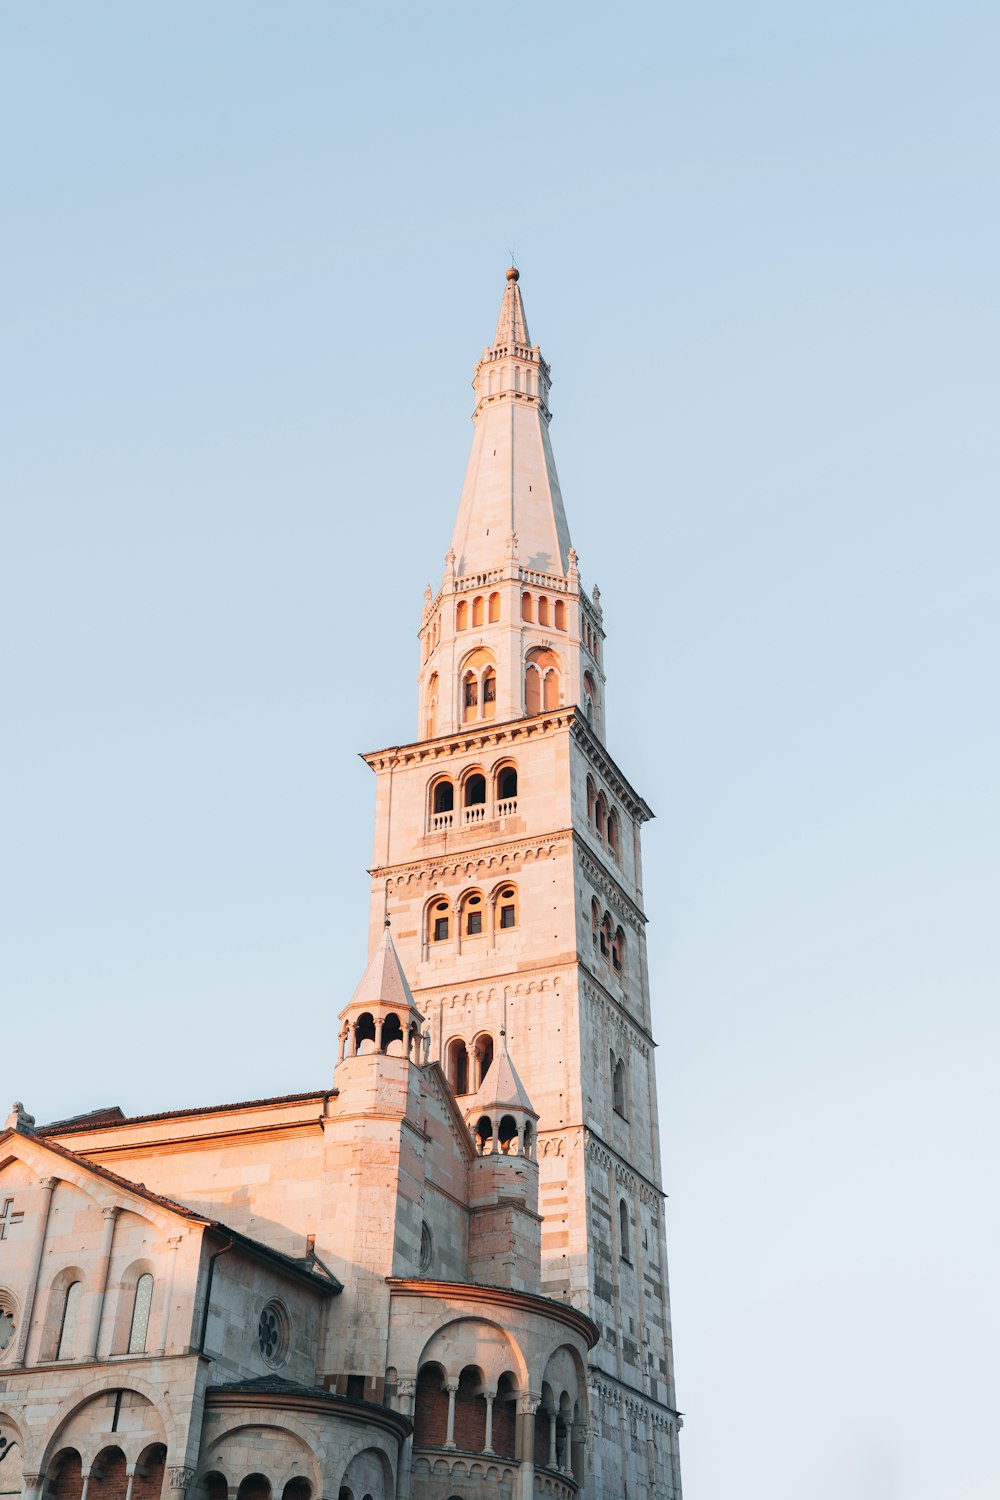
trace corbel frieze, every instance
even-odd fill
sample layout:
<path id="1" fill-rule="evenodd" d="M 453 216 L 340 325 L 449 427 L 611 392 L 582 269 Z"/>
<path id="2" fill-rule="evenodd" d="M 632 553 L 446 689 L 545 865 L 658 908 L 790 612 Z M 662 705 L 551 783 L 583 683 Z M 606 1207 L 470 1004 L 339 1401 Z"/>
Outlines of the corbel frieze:
<path id="1" fill-rule="evenodd" d="M 372 867 L 369 872 L 373 879 L 386 883 L 388 894 L 415 885 L 419 887 L 436 879 L 476 877 L 480 872 L 492 870 L 507 871 L 521 863 L 554 857 L 573 835 L 566 830 L 539 838 L 495 845 L 486 851 L 454 852 L 447 856 L 398 864 Z"/>

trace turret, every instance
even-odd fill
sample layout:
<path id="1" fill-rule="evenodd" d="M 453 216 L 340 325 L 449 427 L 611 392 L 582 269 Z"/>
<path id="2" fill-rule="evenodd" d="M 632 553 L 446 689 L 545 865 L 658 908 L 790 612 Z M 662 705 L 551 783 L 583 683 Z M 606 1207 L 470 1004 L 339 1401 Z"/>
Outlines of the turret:
<path id="1" fill-rule="evenodd" d="M 541 1220 L 538 1210 L 538 1169 L 534 1153 L 538 1117 L 508 1053 L 505 1031 L 501 1028 L 499 1048 L 478 1091 L 467 1107 L 466 1118 L 478 1155 L 469 1165 L 470 1234 L 469 1239 L 469 1278 L 480 1284 L 536 1292 L 540 1291 Z"/>
<path id="2" fill-rule="evenodd" d="M 410 1064 L 420 1062 L 422 1016 L 418 1011 L 391 938 L 389 922 L 364 975 L 347 1006 L 340 1012 L 339 1048 L 335 1082 L 342 1095 L 348 1090 L 376 1098 L 382 1111 L 405 1113 Z"/>

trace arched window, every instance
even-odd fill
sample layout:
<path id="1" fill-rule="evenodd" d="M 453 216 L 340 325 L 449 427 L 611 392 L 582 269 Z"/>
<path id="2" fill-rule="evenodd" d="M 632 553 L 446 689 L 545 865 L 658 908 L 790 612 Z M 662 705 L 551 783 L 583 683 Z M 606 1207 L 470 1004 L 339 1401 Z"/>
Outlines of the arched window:
<path id="1" fill-rule="evenodd" d="M 467 1094 L 469 1090 L 468 1067 L 468 1054 L 465 1042 L 462 1038 L 454 1038 L 448 1044 L 446 1051 L 446 1073 L 453 1091 L 457 1096 Z"/>
<path id="2" fill-rule="evenodd" d="M 463 679 L 463 720 L 467 721 L 474 719 L 478 716 L 479 688 L 479 680 L 474 671 L 467 671 Z"/>
<path id="3" fill-rule="evenodd" d="M 599 838 L 603 844 L 606 838 L 608 807 L 607 800 L 603 792 L 598 796 L 595 807 L 595 826 Z"/>
<path id="4" fill-rule="evenodd" d="M 549 601 L 545 595 L 539 597 L 538 602 L 538 623 L 544 626 L 548 626 L 550 622 Z"/>
<path id="5" fill-rule="evenodd" d="M 468 602 L 464 599 L 459 601 L 456 607 L 456 629 L 460 631 L 468 628 Z"/>
<path id="6" fill-rule="evenodd" d="M 448 1395 L 445 1390 L 445 1373 L 440 1365 L 430 1364 L 421 1368 L 418 1374 L 414 1407 L 414 1426 L 413 1441 L 416 1446 L 442 1447 L 446 1441 L 447 1435 Z"/>
<path id="7" fill-rule="evenodd" d="M 432 738 L 436 735 L 439 681 L 438 675 L 435 671 L 430 677 L 427 688 L 426 709 L 427 738 Z"/>
<path id="8" fill-rule="evenodd" d="M 592 943 L 596 947 L 598 943 L 600 924 L 600 911 L 597 899 L 593 897 L 591 907 Z"/>
<path id="9" fill-rule="evenodd" d="M 588 774 L 586 783 L 587 797 L 587 817 L 589 826 L 593 826 L 594 814 L 597 796 L 596 787 L 592 777 Z"/>
<path id="10" fill-rule="evenodd" d="M 128 1346 L 128 1354 L 141 1353 L 145 1351 L 154 1282 L 152 1275 L 144 1272 L 139 1278 L 136 1284 Z"/>
<path id="11" fill-rule="evenodd" d="M 492 1122 L 489 1116 L 483 1115 L 478 1121 L 474 1130 L 475 1142 L 477 1150 L 480 1155 L 491 1154 L 493 1147 L 493 1131 Z"/>
<path id="12" fill-rule="evenodd" d="M 497 815 L 501 817 L 512 815 L 516 810 L 516 802 L 518 791 L 518 782 L 516 766 L 507 765 L 500 768 L 496 775 L 496 807 Z"/>
<path id="13" fill-rule="evenodd" d="M 615 860 L 619 861 L 620 856 L 619 821 L 617 813 L 614 809 L 610 809 L 608 813 L 606 832 L 607 845 Z"/>
<path id="14" fill-rule="evenodd" d="M 525 388 L 526 394 L 530 396 L 534 394 L 534 378 L 533 373 L 530 369 L 525 372 Z"/>
<path id="15" fill-rule="evenodd" d="M 493 1060 L 494 1052 L 493 1038 L 490 1034 L 486 1033 L 476 1039 L 474 1046 L 477 1068 L 476 1086 L 480 1087 L 488 1072 Z"/>
<path id="16" fill-rule="evenodd" d="M 443 777 L 433 784 L 431 796 L 431 831 L 440 831 L 451 827 L 454 820 L 455 788 L 451 780 Z"/>
<path id="17" fill-rule="evenodd" d="M 525 687 L 525 698 L 526 712 L 529 716 L 534 713 L 557 708 L 559 703 L 560 662 L 555 653 L 547 648 L 536 647 L 528 651 L 526 658 Z"/>
<path id="18" fill-rule="evenodd" d="M 622 972 L 624 967 L 625 937 L 622 927 L 619 925 L 613 934 L 611 948 L 612 965 L 616 972 Z"/>
<path id="19" fill-rule="evenodd" d="M 589 723 L 593 725 L 598 701 L 597 685 L 593 676 L 588 670 L 584 675 L 583 682 L 585 711 Z"/>
<path id="20" fill-rule="evenodd" d="M 389 1013 L 383 1018 L 381 1036 L 381 1050 L 383 1054 L 390 1054 L 390 1048 L 394 1049 L 390 1055 L 403 1056 L 403 1031 L 399 1016 L 395 1013 Z"/>
<path id="21" fill-rule="evenodd" d="M 483 674 L 482 685 L 483 715 L 486 719 L 495 717 L 496 709 L 496 675 L 493 667 L 487 667 Z"/>
<path id="22" fill-rule="evenodd" d="M 521 615 L 522 621 L 533 622 L 534 618 L 533 601 L 530 593 L 525 592 L 522 594 L 521 607 Z"/>
<path id="23" fill-rule="evenodd" d="M 429 909 L 428 928 L 428 940 L 433 943 L 440 943 L 448 940 L 450 935 L 450 909 L 447 900 L 440 900 L 432 903 Z"/>
<path id="24" fill-rule="evenodd" d="M 495 592 L 490 594 L 488 604 L 488 619 L 490 623 L 497 623 L 500 619 L 501 597 L 499 593 Z"/>
<path id="25" fill-rule="evenodd" d="M 477 771 L 467 776 L 463 784 L 463 820 L 465 824 L 484 822 L 486 813 L 486 800 L 487 788 L 485 775 Z"/>
<path id="26" fill-rule="evenodd" d="M 610 915 L 605 913 L 600 927 L 599 940 L 600 952 L 605 959 L 609 959 L 611 951 L 612 929 Z"/>
<path id="27" fill-rule="evenodd" d="M 620 1254 L 623 1261 L 629 1262 L 630 1258 L 629 1235 L 629 1217 L 627 1205 L 623 1197 L 619 1202 L 619 1222 L 620 1244 Z"/>
<path id="28" fill-rule="evenodd" d="M 554 607 L 554 625 L 557 630 L 564 631 L 566 628 L 566 609 L 564 600 L 556 600 Z"/>
<path id="29" fill-rule="evenodd" d="M 542 708 L 542 698 L 541 675 L 533 665 L 527 665 L 525 677 L 525 714 L 530 717 L 541 712 Z"/>
<path id="30" fill-rule="evenodd" d="M 515 928 L 518 922 L 517 899 L 516 886 L 503 886 L 497 899 L 497 930 L 506 930 Z"/>
<path id="31" fill-rule="evenodd" d="M 461 905 L 462 917 L 461 931 L 463 938 L 475 938 L 484 935 L 485 929 L 485 907 L 481 891 L 472 891 L 463 896 Z"/>
<path id="32" fill-rule="evenodd" d="M 82 1282 L 74 1281 L 66 1289 L 63 1305 L 56 1355 L 57 1360 L 69 1359 L 73 1356 L 79 1309 L 83 1287 Z"/>
<path id="33" fill-rule="evenodd" d="M 624 1119 L 626 1114 L 625 1103 L 625 1065 L 622 1059 L 615 1059 L 613 1052 L 611 1056 L 613 1099 L 613 1110 Z"/>
<path id="34" fill-rule="evenodd" d="M 501 1153 L 506 1154 L 516 1154 L 517 1136 L 517 1125 L 514 1117 L 508 1114 L 501 1118 L 498 1129 L 498 1140 Z"/>
<path id="35" fill-rule="evenodd" d="M 483 625 L 485 616 L 485 602 L 483 596 L 478 596 L 474 598 L 472 605 L 472 623 L 473 627 L 478 627 Z"/>

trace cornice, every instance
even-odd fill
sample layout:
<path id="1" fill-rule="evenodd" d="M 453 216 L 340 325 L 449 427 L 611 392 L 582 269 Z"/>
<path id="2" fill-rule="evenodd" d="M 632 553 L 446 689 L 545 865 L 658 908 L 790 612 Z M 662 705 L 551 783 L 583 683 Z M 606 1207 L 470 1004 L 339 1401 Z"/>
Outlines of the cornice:
<path id="1" fill-rule="evenodd" d="M 648 1048 L 655 1048 L 657 1045 L 652 1035 L 605 986 L 602 982 L 585 964 L 580 957 L 579 964 L 584 976 L 583 989 L 584 997 L 598 1004 L 604 1003 L 614 1019 L 633 1028 L 640 1036 L 645 1044 L 644 1055 L 648 1055 Z"/>
<path id="2" fill-rule="evenodd" d="M 478 1284 L 418 1279 L 387 1277 L 386 1281 L 392 1293 L 436 1298 L 477 1304 L 481 1309 L 489 1304 L 518 1309 L 535 1316 L 542 1315 L 571 1328 L 587 1342 L 589 1348 L 595 1348 L 601 1335 L 596 1324 L 585 1314 L 575 1307 L 537 1294 Z"/>
<path id="3" fill-rule="evenodd" d="M 239 1408 L 306 1412 L 313 1416 L 322 1415 L 337 1420 L 361 1422 L 381 1428 L 401 1442 L 413 1431 L 412 1423 L 402 1413 L 376 1403 L 354 1401 L 332 1393 L 286 1390 L 227 1390 L 209 1387 L 205 1397 L 205 1407 L 212 1410 Z"/>
<path id="4" fill-rule="evenodd" d="M 583 713 L 577 708 L 571 728 L 571 732 L 587 759 L 606 780 L 610 788 L 632 815 L 641 823 L 651 820 L 655 815 L 645 800 L 634 789 L 596 734 Z"/>
<path id="5" fill-rule="evenodd" d="M 642 1201 L 655 1210 L 667 1196 L 663 1189 L 637 1169 L 634 1164 L 625 1160 L 618 1151 L 590 1126 L 576 1128 L 584 1130 L 584 1141 L 588 1155 L 597 1160 L 606 1168 L 614 1167 L 617 1180 L 634 1188 L 638 1186 Z M 539 1139 L 544 1134 L 540 1130 Z"/>
<path id="6" fill-rule="evenodd" d="M 464 873 L 469 874 L 481 867 L 502 863 L 504 859 L 546 858 L 551 856 L 556 847 L 571 841 L 574 836 L 573 829 L 561 829 L 544 835 L 501 842 L 490 842 L 465 851 L 458 850 L 397 864 L 375 865 L 368 872 L 373 878 L 381 881 L 386 879 L 408 884 L 415 878 Z"/>
<path id="7" fill-rule="evenodd" d="M 656 1426 L 669 1430 L 676 1424 L 680 1427 L 680 1412 L 637 1390 L 598 1366 L 592 1364 L 588 1366 L 591 1377 L 590 1385 L 602 1399 L 635 1415 L 641 1415 Z"/>
<path id="8" fill-rule="evenodd" d="M 593 883 L 599 887 L 611 902 L 618 904 L 619 912 L 636 930 L 646 925 L 648 920 L 643 910 L 605 864 L 597 859 L 592 849 L 577 829 L 572 829 L 574 840 L 579 852 L 581 864 Z"/>
<path id="9" fill-rule="evenodd" d="M 445 756 L 468 753 L 515 742 L 521 739 L 570 729 L 577 717 L 586 725 L 586 719 L 574 705 L 563 709 L 550 711 L 532 717 L 472 726 L 446 735 L 427 740 L 406 743 L 370 752 L 362 752 L 360 757 L 376 772 L 433 761 Z"/>

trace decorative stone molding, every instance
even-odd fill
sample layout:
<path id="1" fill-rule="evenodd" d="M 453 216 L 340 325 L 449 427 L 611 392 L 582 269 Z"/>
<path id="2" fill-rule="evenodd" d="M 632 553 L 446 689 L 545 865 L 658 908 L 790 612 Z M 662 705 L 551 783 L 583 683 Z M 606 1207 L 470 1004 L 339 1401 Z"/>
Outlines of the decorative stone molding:
<path id="1" fill-rule="evenodd" d="M 517 1414 L 522 1417 L 529 1416 L 534 1416 L 541 1403 L 541 1397 L 531 1393 L 525 1394 L 521 1393 L 517 1398 Z"/>
<path id="2" fill-rule="evenodd" d="M 648 922 L 643 911 L 621 886 L 596 859 L 591 849 L 582 840 L 578 833 L 573 833 L 581 868 L 593 886 L 601 892 L 615 914 L 635 932 L 639 933 Z"/>
<path id="3" fill-rule="evenodd" d="M 186 1491 L 194 1481 L 196 1469 L 184 1466 L 168 1467 L 169 1488 L 173 1491 Z"/>
<path id="4" fill-rule="evenodd" d="M 498 725 L 491 721 L 475 726 L 463 726 L 462 730 L 432 739 L 365 753 L 361 756 L 371 768 L 377 772 L 417 765 L 460 754 L 478 752 L 492 747 L 519 743 L 524 740 L 570 729 L 578 719 L 586 728 L 586 718 L 575 705 Z"/>
<path id="5" fill-rule="evenodd" d="M 589 1158 L 606 1170 L 610 1170 L 613 1164 L 617 1170 L 629 1175 L 631 1187 L 639 1186 L 641 1191 L 643 1185 L 653 1201 L 659 1203 L 666 1196 L 658 1186 L 647 1179 L 639 1177 L 634 1168 L 624 1163 L 607 1143 L 588 1130 L 585 1134 L 585 1142 Z"/>
<path id="6" fill-rule="evenodd" d="M 499 879 L 510 874 L 520 863 L 553 857 L 574 838 L 571 830 L 561 830 L 539 837 L 512 842 L 486 843 L 468 854 L 453 850 L 446 859 L 429 859 L 401 864 L 373 866 L 369 873 L 380 882 L 384 882 L 387 896 L 414 886 L 421 888 L 434 880 L 449 879 L 478 879 L 495 868 Z M 487 825 L 481 824 L 474 827 L 481 837 Z"/>
<path id="7" fill-rule="evenodd" d="M 595 973 L 581 963 L 582 978 L 581 985 L 583 996 L 597 1008 L 605 1007 L 622 1016 L 625 1022 L 634 1031 L 633 1044 L 648 1058 L 652 1037 L 624 1005 L 622 1001 L 609 992 Z"/>

